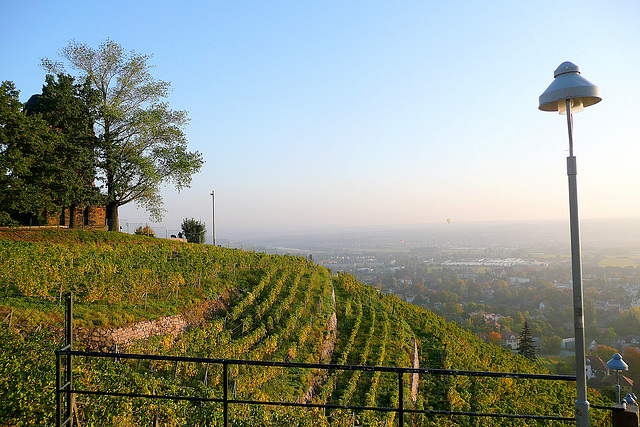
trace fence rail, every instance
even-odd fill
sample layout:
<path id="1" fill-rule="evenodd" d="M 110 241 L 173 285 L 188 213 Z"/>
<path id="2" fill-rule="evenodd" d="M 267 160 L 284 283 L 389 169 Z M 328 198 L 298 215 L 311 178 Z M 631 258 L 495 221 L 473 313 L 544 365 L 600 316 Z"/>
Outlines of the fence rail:
<path id="1" fill-rule="evenodd" d="M 223 404 L 223 425 L 227 427 L 229 423 L 229 405 L 245 404 L 290 407 L 351 410 L 362 411 L 395 412 L 398 416 L 398 426 L 404 426 L 405 414 L 423 414 L 429 416 L 463 416 L 514 419 L 545 420 L 572 423 L 576 418 L 550 415 L 497 413 L 404 408 L 404 376 L 410 374 L 444 376 L 458 376 L 561 381 L 576 382 L 576 376 L 518 373 L 474 371 L 443 369 L 373 366 L 286 362 L 225 359 L 197 357 L 86 351 L 73 350 L 72 322 L 73 316 L 73 301 L 71 295 L 66 295 L 66 320 L 65 325 L 66 345 L 55 351 L 56 363 L 56 427 L 72 425 L 73 408 L 76 395 L 111 396 L 115 397 L 178 400 L 200 402 L 210 402 Z M 312 369 L 331 371 L 356 371 L 393 373 L 397 375 L 398 395 L 398 407 L 382 407 L 293 402 L 251 400 L 230 398 L 228 386 L 229 380 L 228 374 L 229 366 L 259 366 L 275 368 Z M 73 357 L 142 360 L 194 363 L 204 363 L 222 366 L 222 397 L 206 397 L 157 394 L 128 393 L 103 390 L 91 390 L 77 389 L 73 387 Z M 614 411 L 620 408 L 593 405 L 591 408 Z"/>
<path id="2" fill-rule="evenodd" d="M 405 413 L 432 415 L 465 415 L 470 416 L 512 418 L 574 422 L 574 417 L 568 417 L 526 414 L 481 413 L 471 412 L 432 410 L 424 410 L 404 408 L 403 402 L 404 376 L 408 374 L 451 376 L 464 376 L 521 379 L 574 381 L 576 376 L 474 371 L 373 366 L 324 364 L 244 360 L 204 358 L 200 357 L 172 356 L 83 351 L 72 350 L 68 345 L 56 351 L 57 366 L 61 365 L 60 359 L 64 357 L 69 361 L 74 356 L 101 358 L 144 360 L 197 363 L 205 363 L 223 366 L 223 398 L 210 398 L 189 396 L 146 394 L 74 389 L 68 376 L 66 383 L 57 390 L 58 396 L 64 393 L 68 394 L 99 395 L 108 396 L 178 400 L 223 403 L 224 425 L 228 426 L 228 404 L 246 404 L 314 408 L 358 410 L 366 410 L 397 413 L 402 427 Z M 266 367 L 316 369 L 332 371 L 358 371 L 394 373 L 398 375 L 399 406 L 397 408 L 326 404 L 232 399 L 228 397 L 228 367 L 233 365 L 244 366 L 262 366 Z M 63 379 L 59 379 L 56 384 L 61 383 Z"/>

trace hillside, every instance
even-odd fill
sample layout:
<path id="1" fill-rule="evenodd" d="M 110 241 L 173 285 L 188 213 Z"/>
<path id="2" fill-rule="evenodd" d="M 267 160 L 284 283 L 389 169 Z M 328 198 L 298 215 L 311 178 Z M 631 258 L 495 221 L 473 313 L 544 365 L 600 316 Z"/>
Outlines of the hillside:
<path id="1" fill-rule="evenodd" d="M 348 275 L 335 275 L 301 257 L 279 256 L 114 233 L 59 230 L 43 232 L 0 231 L 0 318 L 4 320 L 0 332 L 0 425 L 49 425 L 54 415 L 53 391 L 55 378 L 53 350 L 59 346 L 62 321 L 61 295 L 71 291 L 75 296 L 76 348 L 95 348 L 140 353 L 236 359 L 411 367 L 485 371 L 543 373 L 535 364 L 478 340 L 474 335 L 432 313 L 363 285 Z M 440 410 L 573 416 L 574 386 L 560 382 L 453 376 L 422 376 L 416 381 L 405 379 L 405 407 Z M 326 371 L 238 366 L 230 368 L 230 392 L 238 399 L 391 407 L 399 403 L 396 375 L 354 371 Z M 92 390 L 105 389 L 136 393 L 165 393 L 195 396 L 221 396 L 221 368 L 200 364 L 75 358 L 75 387 Z M 159 425 L 221 425 L 221 406 L 215 404 L 89 396 L 80 396 L 77 402 L 78 419 L 83 426 L 112 425 L 150 425 L 155 418 Z M 325 411 L 233 405 L 231 417 L 232 425 L 397 425 L 394 412 Z M 505 420 L 473 417 L 415 416 L 416 425 L 501 425 Z M 156 326 L 169 319 L 178 323 L 168 334 L 148 332 L 141 339 L 117 338 L 143 324 Z M 604 423 L 605 413 L 593 410 L 592 425 Z M 88 336 L 109 336 L 107 341 L 94 342 Z M 531 425 L 532 421 L 512 420 L 510 425 Z M 590 394 L 590 402 L 601 401 L 598 395 Z"/>

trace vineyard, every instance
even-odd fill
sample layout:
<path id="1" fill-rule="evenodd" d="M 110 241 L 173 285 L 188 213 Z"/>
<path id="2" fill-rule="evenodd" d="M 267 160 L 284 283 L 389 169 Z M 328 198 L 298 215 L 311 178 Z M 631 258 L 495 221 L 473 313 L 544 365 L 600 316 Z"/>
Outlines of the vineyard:
<path id="1" fill-rule="evenodd" d="M 336 275 L 302 257 L 278 256 L 115 233 L 69 232 L 0 232 L 0 319 L 0 425 L 49 425 L 53 422 L 55 369 L 53 351 L 60 346 L 62 319 L 61 297 L 69 291 L 75 295 L 74 328 L 111 330 L 179 314 L 189 321 L 189 327 L 181 333 L 149 336 L 127 344 L 125 351 L 131 353 L 268 361 L 434 368 L 483 371 L 545 373 L 533 363 L 478 340 L 474 335 L 432 313 L 363 285 L 347 274 Z M 406 378 L 403 394 L 405 408 L 498 413 L 572 416 L 576 390 L 571 383 L 502 378 L 414 375 Z M 323 403 L 356 406 L 398 407 L 398 377 L 390 373 L 347 370 L 284 369 L 280 367 L 230 366 L 228 387 L 233 397 L 240 400 Z M 87 390 L 107 390 L 126 393 L 213 397 L 222 395 L 222 368 L 204 363 L 92 358 L 74 358 L 75 387 Z M 75 417 L 81 426 L 187 425 L 222 426 L 222 407 L 216 403 L 100 396 L 79 396 L 74 406 Z M 395 412 L 385 412 L 291 408 L 237 404 L 231 410 L 231 426 L 278 425 L 313 426 L 398 425 Z M 504 420 L 484 417 L 407 415 L 405 425 L 478 426 L 503 425 Z M 557 425 L 550 421 L 513 420 L 510 425 Z M 606 413 L 593 412 L 591 425 L 606 425 Z M 74 347 L 89 348 L 91 343 L 78 340 Z M 590 392 L 589 401 L 600 402 L 600 396 Z"/>

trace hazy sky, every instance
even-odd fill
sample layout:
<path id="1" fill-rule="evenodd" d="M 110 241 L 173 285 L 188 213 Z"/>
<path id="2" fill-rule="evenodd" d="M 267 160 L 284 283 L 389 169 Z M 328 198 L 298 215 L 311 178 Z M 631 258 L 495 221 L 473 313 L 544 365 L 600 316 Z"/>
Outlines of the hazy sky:
<path id="1" fill-rule="evenodd" d="M 637 1 L 547 1 L 525 2 L 483 1 L 316 1 L 256 2 L 242 1 L 138 2 L 36 1 L 0 1 L 0 80 L 14 80 L 24 102 L 43 87 L 45 73 L 39 66 L 40 57 L 59 58 L 58 53 L 72 38 L 95 47 L 108 37 L 132 51 L 153 54 L 154 77 L 172 82 L 171 108 L 188 110 L 191 121 L 186 130 L 191 149 L 201 151 L 206 162 L 190 188 L 178 193 L 165 189 L 165 226 L 176 229 L 185 216 L 211 223 L 211 189 L 216 192 L 216 235 L 231 239 L 249 235 L 290 232 L 333 226 L 369 225 L 500 220 L 566 219 L 568 215 L 566 164 L 568 141 L 565 116 L 538 111 L 538 97 L 552 81 L 555 68 L 566 59 L 579 65 L 583 76 L 601 88 L 603 101 L 574 116 L 574 142 L 577 159 L 580 214 L 582 218 L 640 217 L 640 6 Z M 128 205 L 120 210 L 121 222 L 145 222 L 149 215 Z"/>

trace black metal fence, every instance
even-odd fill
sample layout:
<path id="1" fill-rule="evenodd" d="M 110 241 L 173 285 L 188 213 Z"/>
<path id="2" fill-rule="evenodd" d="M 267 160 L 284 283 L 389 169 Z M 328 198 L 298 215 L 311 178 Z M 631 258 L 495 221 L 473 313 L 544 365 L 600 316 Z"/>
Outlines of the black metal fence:
<path id="1" fill-rule="evenodd" d="M 229 406 L 243 404 L 288 407 L 338 409 L 357 411 L 395 412 L 398 417 L 398 425 L 402 427 L 405 423 L 405 414 L 423 414 L 429 416 L 452 416 L 493 417 L 509 419 L 547 420 L 568 423 L 576 422 L 574 417 L 526 414 L 490 413 L 408 408 L 404 407 L 404 394 L 405 376 L 412 374 L 443 376 L 457 376 L 566 381 L 575 382 L 575 376 L 493 372 L 466 371 L 439 369 L 323 364 L 222 359 L 196 357 L 170 356 L 73 350 L 73 301 L 71 295 L 66 295 L 65 330 L 66 344 L 55 352 L 56 362 L 56 427 L 71 426 L 73 422 L 73 413 L 76 395 L 111 396 L 129 398 L 160 399 L 200 402 L 211 402 L 221 404 L 223 411 L 223 425 L 227 427 L 229 423 Z M 281 368 L 316 369 L 330 371 L 358 371 L 391 373 L 397 375 L 398 397 L 398 407 L 380 407 L 294 402 L 245 400 L 230 396 L 228 387 L 230 366 L 257 366 Z M 73 375 L 73 357 L 96 358 L 111 358 L 115 360 L 140 360 L 211 364 L 222 366 L 222 395 L 216 398 L 179 395 L 128 393 L 105 390 L 87 390 L 74 388 Z M 616 410 L 617 408 L 591 405 L 593 409 Z"/>
<path id="2" fill-rule="evenodd" d="M 404 376 L 415 373 L 425 375 L 452 375 L 520 379 L 575 381 L 575 377 L 563 375 L 550 375 L 449 370 L 368 366 L 299 363 L 220 359 L 193 357 L 151 355 L 81 351 L 74 351 L 69 343 L 56 352 L 56 370 L 57 426 L 63 426 L 70 422 L 73 394 L 140 398 L 163 399 L 221 403 L 223 407 L 224 426 L 228 426 L 228 406 L 235 404 L 246 404 L 293 407 L 376 411 L 397 413 L 400 426 L 404 425 L 404 414 L 446 415 L 450 416 L 455 415 L 561 421 L 566 422 L 575 422 L 574 418 L 555 416 L 524 414 L 511 414 L 412 409 L 404 407 Z M 228 368 L 232 365 L 314 369 L 341 371 L 350 370 L 373 372 L 389 372 L 397 374 L 399 401 L 398 407 L 377 407 L 272 401 L 262 401 L 235 399 L 229 397 L 228 382 Z M 219 398 L 211 398 L 187 396 L 129 393 L 77 389 L 73 388 L 72 373 L 72 356 L 103 358 L 148 360 L 195 363 L 206 363 L 222 366 L 223 378 L 223 395 Z M 66 364 L 65 373 L 62 372 L 62 364 Z M 66 402 L 63 409 L 63 395 Z"/>

